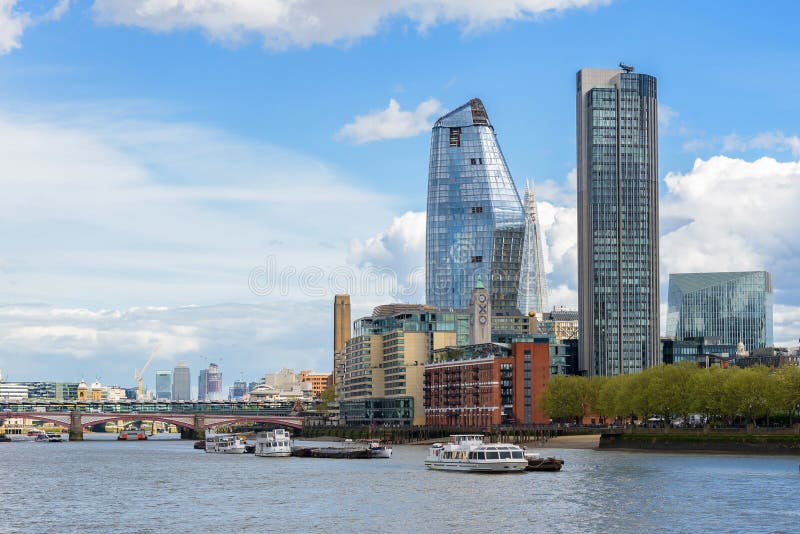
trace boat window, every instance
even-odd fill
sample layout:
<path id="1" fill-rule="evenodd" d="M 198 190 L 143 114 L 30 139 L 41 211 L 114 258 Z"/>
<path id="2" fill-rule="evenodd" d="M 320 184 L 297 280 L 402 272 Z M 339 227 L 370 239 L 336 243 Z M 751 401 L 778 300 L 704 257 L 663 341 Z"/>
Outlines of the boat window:
<path id="1" fill-rule="evenodd" d="M 513 458 L 522 459 L 523 457 L 523 452 L 521 451 L 512 451 L 512 454 Z"/>
<path id="2" fill-rule="evenodd" d="M 500 458 L 503 459 L 510 459 L 511 457 L 511 451 L 505 450 L 501 451 L 500 452 Z"/>
<path id="3" fill-rule="evenodd" d="M 469 452 L 469 459 L 472 460 L 477 459 L 477 453 L 473 452 Z"/>
<path id="4" fill-rule="evenodd" d="M 488 451 L 484 454 L 486 454 L 486 459 L 490 460 L 493 459 L 499 459 L 498 452 L 494 451 Z"/>
<path id="5" fill-rule="evenodd" d="M 477 455 L 477 459 L 481 460 L 485 460 L 485 453 L 481 451 L 481 452 L 476 453 Z"/>

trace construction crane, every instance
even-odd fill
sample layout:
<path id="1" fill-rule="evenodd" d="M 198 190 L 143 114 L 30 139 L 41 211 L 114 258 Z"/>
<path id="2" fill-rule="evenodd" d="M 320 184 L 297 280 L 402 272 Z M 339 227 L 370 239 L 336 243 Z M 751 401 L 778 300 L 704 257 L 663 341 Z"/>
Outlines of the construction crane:
<path id="1" fill-rule="evenodd" d="M 144 365 L 141 370 L 135 369 L 134 372 L 134 379 L 137 380 L 137 400 L 141 400 L 143 396 L 143 375 L 148 367 L 152 361 L 154 357 L 160 348 L 160 343 L 152 350 L 150 354 L 148 359 Z"/>

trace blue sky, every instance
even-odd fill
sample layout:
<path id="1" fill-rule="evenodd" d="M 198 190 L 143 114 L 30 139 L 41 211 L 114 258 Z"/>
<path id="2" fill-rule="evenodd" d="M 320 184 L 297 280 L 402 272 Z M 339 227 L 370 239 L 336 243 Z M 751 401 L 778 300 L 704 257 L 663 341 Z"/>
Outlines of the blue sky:
<path id="1" fill-rule="evenodd" d="M 424 250 L 424 217 L 430 126 L 435 117 L 475 96 L 483 99 L 516 182 L 535 177 L 545 229 L 552 304 L 576 305 L 574 189 L 569 177 L 575 165 L 574 73 L 581 67 L 612 68 L 621 60 L 659 78 L 662 218 L 662 273 L 699 270 L 768 269 L 776 276 L 776 341 L 789 344 L 800 335 L 800 296 L 794 286 L 798 248 L 794 215 L 800 195 L 799 80 L 795 23 L 800 10 L 794 2 L 686 2 L 562 0 L 335 2 L 152 0 L 0 1 L 0 180 L 5 193 L 0 201 L 0 366 L 11 379 L 94 379 L 125 384 L 154 344 L 163 345 L 154 366 L 170 367 L 183 358 L 195 369 L 208 360 L 221 360 L 227 383 L 240 376 L 250 378 L 283 367 L 330 369 L 332 272 L 363 281 L 352 288 L 356 316 L 392 297 L 369 284 L 370 268 L 392 268 L 402 284 L 417 280 Z M 271 261 L 291 279 L 284 290 L 253 291 L 260 268 Z M 422 293 L 418 284 L 399 298 L 417 301 Z"/>

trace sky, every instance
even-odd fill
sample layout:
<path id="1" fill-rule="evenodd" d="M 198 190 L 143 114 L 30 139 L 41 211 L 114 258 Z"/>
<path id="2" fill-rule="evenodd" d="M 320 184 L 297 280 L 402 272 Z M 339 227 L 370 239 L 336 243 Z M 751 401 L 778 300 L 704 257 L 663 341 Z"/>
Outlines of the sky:
<path id="1" fill-rule="evenodd" d="M 326 371 L 331 368 L 333 294 L 351 292 L 354 320 L 385 301 L 423 302 L 424 229 L 430 128 L 437 117 L 475 97 L 482 98 L 518 189 L 534 179 L 543 228 L 551 305 L 576 306 L 575 73 L 581 68 L 613 68 L 621 61 L 658 78 L 662 328 L 669 272 L 769 269 L 775 281 L 775 341 L 795 346 L 800 333 L 798 206 L 800 199 L 800 49 L 795 30 L 800 8 L 795 2 L 671 2 L 635 0 L 351 0 L 0 0 L 0 367 L 6 380 L 99 380 L 109 384 L 133 385 L 133 373 L 158 349 L 144 384 L 155 385 L 153 372 L 186 361 L 194 373 L 212 361 L 220 364 L 226 385 L 285 367 Z"/>

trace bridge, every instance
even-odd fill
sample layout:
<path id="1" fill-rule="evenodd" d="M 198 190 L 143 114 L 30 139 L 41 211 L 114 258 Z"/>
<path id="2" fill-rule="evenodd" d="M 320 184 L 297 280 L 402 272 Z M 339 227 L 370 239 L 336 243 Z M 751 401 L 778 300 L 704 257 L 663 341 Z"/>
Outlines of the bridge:
<path id="1" fill-rule="evenodd" d="M 158 421 L 176 425 L 196 439 L 203 439 L 207 429 L 238 423 L 267 423 L 299 429 L 303 428 L 303 418 L 297 415 L 301 407 L 292 402 L 252 403 L 222 402 L 138 402 L 43 401 L 9 402 L 0 402 L 0 419 L 23 418 L 45 421 L 69 429 L 70 440 L 83 440 L 83 430 L 87 427 L 111 421 Z"/>

